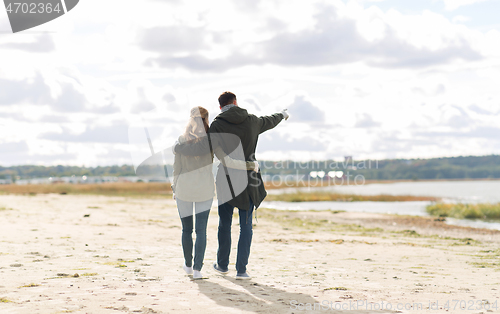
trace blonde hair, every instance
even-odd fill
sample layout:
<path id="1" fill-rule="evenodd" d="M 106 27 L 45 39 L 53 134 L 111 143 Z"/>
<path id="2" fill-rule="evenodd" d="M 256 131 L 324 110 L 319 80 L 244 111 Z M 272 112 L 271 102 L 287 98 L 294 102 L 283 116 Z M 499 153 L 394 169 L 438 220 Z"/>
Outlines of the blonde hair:
<path id="1" fill-rule="evenodd" d="M 190 114 L 190 118 L 185 130 L 184 135 L 185 140 L 193 140 L 200 137 L 205 135 L 208 131 L 209 128 L 208 123 L 208 114 L 209 116 L 208 110 L 200 106 L 198 106 L 191 109 Z"/>

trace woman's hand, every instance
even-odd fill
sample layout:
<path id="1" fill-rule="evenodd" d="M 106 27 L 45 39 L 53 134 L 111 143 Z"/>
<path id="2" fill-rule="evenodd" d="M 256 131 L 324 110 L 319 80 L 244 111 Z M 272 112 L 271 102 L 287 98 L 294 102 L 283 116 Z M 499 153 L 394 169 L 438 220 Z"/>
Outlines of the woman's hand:
<path id="1" fill-rule="evenodd" d="M 178 140 L 177 139 L 172 147 L 172 152 L 175 156 L 176 153 L 175 150 L 176 146 L 180 144 Z"/>
<path id="2" fill-rule="evenodd" d="M 259 165 L 257 161 L 253 161 L 254 165 L 254 167 L 253 171 L 254 171 L 258 173 L 260 168 L 259 169 Z"/>

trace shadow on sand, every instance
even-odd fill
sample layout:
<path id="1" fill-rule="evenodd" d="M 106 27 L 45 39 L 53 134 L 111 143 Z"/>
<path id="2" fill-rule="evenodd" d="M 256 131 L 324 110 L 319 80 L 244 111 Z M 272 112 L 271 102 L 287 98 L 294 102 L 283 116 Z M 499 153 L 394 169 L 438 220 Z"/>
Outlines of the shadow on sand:
<path id="1" fill-rule="evenodd" d="M 397 313 L 397 311 L 355 310 L 336 310 L 327 306 L 320 307 L 320 301 L 315 299 L 310 295 L 298 293 L 289 292 L 256 282 L 252 280 L 242 281 L 227 276 L 223 278 L 235 285 L 241 287 L 247 291 L 245 292 L 224 286 L 209 280 L 196 280 L 200 292 L 204 294 L 221 306 L 234 309 L 237 311 L 246 311 L 258 313 L 271 313 L 275 314 L 282 313 L 307 313 L 316 312 L 339 313 L 353 314 L 384 313 Z M 316 304 L 316 309 L 311 308 Z"/>

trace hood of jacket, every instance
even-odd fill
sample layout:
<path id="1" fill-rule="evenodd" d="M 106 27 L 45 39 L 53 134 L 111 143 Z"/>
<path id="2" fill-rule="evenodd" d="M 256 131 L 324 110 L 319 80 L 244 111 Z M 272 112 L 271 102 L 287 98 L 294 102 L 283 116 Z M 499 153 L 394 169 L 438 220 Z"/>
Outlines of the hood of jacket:
<path id="1" fill-rule="evenodd" d="M 217 119 L 221 119 L 233 124 L 240 124 L 244 122 L 247 118 L 248 114 L 247 110 L 239 107 L 235 106 L 226 111 L 219 114 L 216 118 Z"/>

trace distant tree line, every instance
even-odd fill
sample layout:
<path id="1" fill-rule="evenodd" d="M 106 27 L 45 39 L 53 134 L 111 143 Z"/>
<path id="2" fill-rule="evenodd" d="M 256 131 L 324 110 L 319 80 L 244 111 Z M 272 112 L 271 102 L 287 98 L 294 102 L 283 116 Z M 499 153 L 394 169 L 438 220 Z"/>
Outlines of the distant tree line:
<path id="1" fill-rule="evenodd" d="M 446 179 L 467 179 L 500 178 L 500 155 L 490 155 L 488 156 L 476 156 L 422 159 L 401 159 L 336 161 L 331 160 L 323 161 L 295 162 L 291 161 L 269 162 L 264 162 L 261 168 L 263 174 L 273 175 L 282 174 L 308 174 L 312 171 L 324 171 L 326 175 L 331 171 L 342 171 L 343 173 L 355 176 L 360 174 L 364 176 L 366 180 L 411 180 Z"/>
<path id="2" fill-rule="evenodd" d="M 64 166 L 60 165 L 56 166 L 42 166 L 25 165 L 21 166 L 4 167 L 0 166 L 0 179 L 10 178 L 14 179 L 19 178 L 24 179 L 31 178 L 50 177 L 79 176 L 134 176 L 135 172 L 133 166 L 128 165 L 116 166 L 81 167 L 75 166 Z"/>
<path id="3" fill-rule="evenodd" d="M 487 156 L 476 156 L 422 159 L 398 159 L 376 160 L 357 160 L 337 161 L 333 160 L 301 162 L 287 161 L 259 161 L 263 175 L 287 175 L 291 174 L 308 175 L 312 171 L 324 171 L 326 175 L 331 171 L 338 171 L 355 176 L 359 174 L 363 175 L 366 180 L 411 180 L 434 179 L 465 179 L 500 178 L 500 155 L 491 155 Z M 38 166 L 27 165 L 23 166 L 0 167 L 0 179 L 10 178 L 14 179 L 19 178 L 54 177 L 73 176 L 135 176 L 135 171 L 132 165 L 87 167 L 67 166 Z"/>
<path id="4" fill-rule="evenodd" d="M 356 171 L 357 174 L 361 174 L 368 180 L 399 180 L 440 179 L 473 179 L 500 178 L 500 156 L 493 155 L 491 156 L 484 156 L 476 157 L 472 156 L 466 157 L 439 158 L 429 159 L 401 160 L 381 160 L 378 164 L 378 169 L 361 169 Z"/>

